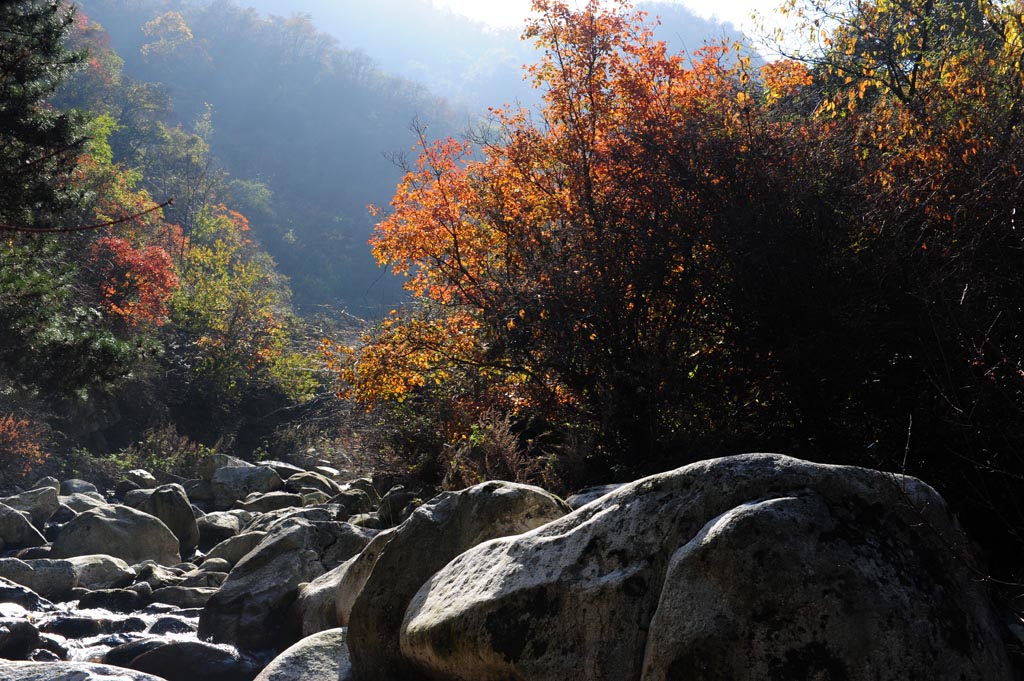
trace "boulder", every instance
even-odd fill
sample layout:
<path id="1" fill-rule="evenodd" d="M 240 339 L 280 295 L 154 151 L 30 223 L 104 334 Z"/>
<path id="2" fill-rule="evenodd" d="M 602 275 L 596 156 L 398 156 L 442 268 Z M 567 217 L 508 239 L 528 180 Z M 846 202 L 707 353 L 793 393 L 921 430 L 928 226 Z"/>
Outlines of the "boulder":
<path id="1" fill-rule="evenodd" d="M 239 533 L 244 525 L 248 522 L 247 518 L 252 518 L 250 513 L 243 511 L 223 511 L 208 513 L 196 520 L 200 535 L 199 549 L 208 550 L 223 541 Z"/>
<path id="2" fill-rule="evenodd" d="M 78 604 L 79 610 L 100 609 L 118 613 L 131 613 L 141 609 L 149 604 L 149 599 L 137 591 L 125 589 L 100 589 L 87 592 L 80 597 Z"/>
<path id="3" fill-rule="evenodd" d="M 196 479 L 194 480 L 186 480 L 181 483 L 186 493 L 190 500 L 205 507 L 213 502 L 215 498 L 211 481 L 204 479 Z"/>
<path id="4" fill-rule="evenodd" d="M 124 560 L 107 555 L 97 554 L 93 555 L 76 556 L 65 559 L 72 565 L 76 575 L 78 586 L 90 589 L 102 589 L 123 587 L 131 584 L 136 576 L 136 572 Z"/>
<path id="5" fill-rule="evenodd" d="M 206 556 L 199 567 L 199 571 L 208 572 L 220 572 L 227 573 L 233 568 L 233 564 L 223 558 Z"/>
<path id="6" fill-rule="evenodd" d="M 237 501 L 243 500 L 250 494 L 254 492 L 263 493 L 277 491 L 283 487 L 283 482 L 278 474 L 272 468 L 260 466 L 233 466 L 218 468 L 214 473 L 211 479 L 214 497 L 214 505 L 218 508 L 225 509 L 229 508 Z"/>
<path id="7" fill-rule="evenodd" d="M 575 510 L 620 488 L 623 484 L 610 484 L 583 489 L 565 499 L 566 503 L 571 509 Z"/>
<path id="8" fill-rule="evenodd" d="M 342 486 L 341 491 L 343 492 L 349 489 L 356 489 L 361 490 L 369 496 L 372 505 L 375 509 L 380 503 L 381 497 L 373 481 L 367 478 L 358 478 L 349 481 Z"/>
<path id="9" fill-rule="evenodd" d="M 43 486 L 12 496 L 0 498 L 0 503 L 23 513 L 27 513 L 33 525 L 38 529 L 42 529 L 47 521 L 57 512 L 60 503 L 56 489 L 50 486 Z"/>
<path id="10" fill-rule="evenodd" d="M 349 661 L 345 630 L 340 628 L 333 628 L 304 638 L 280 654 L 256 677 L 255 681 L 349 681 L 351 677 L 351 665 Z"/>
<path id="11" fill-rule="evenodd" d="M 0 658 L 11 660 L 24 660 L 28 658 L 32 651 L 36 649 L 40 642 L 40 635 L 38 630 L 28 621 L 24 619 L 12 619 L 0 618 Z"/>
<path id="12" fill-rule="evenodd" d="M 344 563 L 336 569 L 338 573 L 338 586 L 335 592 L 335 608 L 338 624 L 347 628 L 349 622 L 354 602 L 363 588 L 381 553 L 394 536 L 396 528 L 390 528 L 379 533 L 358 555 Z"/>
<path id="13" fill-rule="evenodd" d="M 330 522 L 313 522 L 302 519 L 289 519 L 270 533 L 236 565 L 218 592 L 209 600 L 200 617 L 199 636 L 216 642 L 227 643 L 246 649 L 264 649 L 289 645 L 299 636 L 299 632 L 288 623 L 286 615 L 297 596 L 299 583 L 309 582 L 361 551 L 371 538 L 371 534 L 346 523 Z"/>
<path id="14" fill-rule="evenodd" d="M 160 677 L 112 666 L 80 662 L 14 662 L 0 659 L 0 679 L 7 681 L 167 681 Z"/>
<path id="15" fill-rule="evenodd" d="M 97 508 L 103 508 L 109 506 L 106 500 L 101 497 L 98 493 L 75 493 L 68 495 L 62 495 L 58 497 L 59 503 L 59 508 L 52 519 L 57 522 L 65 522 L 71 518 L 58 518 L 59 512 L 61 507 L 66 507 L 72 510 L 75 514 L 90 510 Z"/>
<path id="16" fill-rule="evenodd" d="M 204 457 L 198 464 L 197 469 L 201 479 L 211 481 L 217 469 L 229 467 L 254 467 L 254 465 L 236 457 L 219 453 L 214 453 Z"/>
<path id="17" fill-rule="evenodd" d="M 65 496 L 76 494 L 87 494 L 89 493 L 98 494 L 99 490 L 95 485 L 87 481 L 79 479 L 69 479 L 60 482 L 60 495 Z"/>
<path id="18" fill-rule="evenodd" d="M 238 563 L 242 558 L 256 547 L 266 536 L 266 532 L 253 531 L 241 533 L 228 538 L 214 546 L 207 554 L 207 560 L 214 559 L 224 559 L 232 566 Z"/>
<path id="19" fill-rule="evenodd" d="M 13 558 L 0 558 L 0 577 L 9 580 L 25 587 L 46 599 L 59 600 L 70 595 L 72 590 L 78 585 L 77 576 L 72 564 L 63 560 L 40 559 L 23 561 Z"/>
<path id="20" fill-rule="evenodd" d="M 291 609 L 289 618 L 299 624 L 295 625 L 301 630 L 301 636 L 305 637 L 319 632 L 338 627 L 339 623 L 336 602 L 336 595 L 344 569 L 350 563 L 347 561 L 341 565 L 321 575 L 309 583 L 300 585 L 297 598 Z"/>
<path id="21" fill-rule="evenodd" d="M 217 588 L 196 586 L 176 586 L 168 586 L 157 589 L 152 592 L 151 600 L 155 603 L 162 603 L 176 606 L 182 608 L 200 608 L 205 606 L 217 591 Z"/>
<path id="22" fill-rule="evenodd" d="M 235 507 L 254 513 L 263 513 L 287 508 L 300 507 L 305 504 L 302 495 L 278 491 L 279 492 L 257 493 L 250 494 L 244 501 L 235 502 Z"/>
<path id="23" fill-rule="evenodd" d="M 813 464 L 778 455 L 746 455 L 703 462 L 631 483 L 557 521 L 520 536 L 493 540 L 463 553 L 435 574 L 411 601 L 402 626 L 401 653 L 414 669 L 400 678 L 488 681 L 500 679 L 721 679 L 843 679 L 849 681 L 894 681 L 906 679 L 979 679 L 1009 681 L 1013 676 L 994 616 L 972 570 L 964 537 L 934 490 L 914 479 L 857 468 Z M 358 679 L 379 678 L 380 671 L 356 666 Z"/>
<path id="24" fill-rule="evenodd" d="M 30 588 L 7 578 L 0 577 L 0 604 L 12 604 L 28 611 L 37 611 L 52 608 L 52 604 L 47 600 L 41 597 Z"/>
<path id="25" fill-rule="evenodd" d="M 306 472 L 306 469 L 296 465 L 285 462 L 274 460 L 262 460 L 258 465 L 270 467 L 274 469 L 283 480 L 286 480 L 293 475 Z"/>
<path id="26" fill-rule="evenodd" d="M 182 580 L 182 575 L 185 571 L 178 568 L 159 565 L 152 561 L 147 561 L 146 563 L 134 567 L 137 573 L 137 579 L 139 583 L 144 582 L 149 584 L 152 589 L 159 589 L 167 586 L 179 584 Z"/>
<path id="27" fill-rule="evenodd" d="M 0 550 L 7 550 L 40 546 L 46 545 L 47 541 L 39 531 L 30 521 L 28 514 L 14 509 L 0 502 Z"/>
<path id="28" fill-rule="evenodd" d="M 126 500 L 126 504 L 160 519 L 178 538 L 180 556 L 189 556 L 193 554 L 199 543 L 200 534 L 196 518 L 184 489 L 181 485 L 175 483 L 160 486 L 153 489 L 141 489 L 131 493 Z"/>
<path id="29" fill-rule="evenodd" d="M 129 668 L 153 674 L 169 681 L 251 681 L 260 670 L 260 666 L 252 660 L 239 654 L 233 647 L 198 641 L 173 640 L 142 653 L 126 664 Z"/>
<path id="30" fill-rule="evenodd" d="M 153 474 L 143 469 L 134 469 L 129 471 L 125 475 L 126 479 L 135 484 L 142 489 L 149 489 L 157 487 L 158 483 L 157 480 Z"/>
<path id="31" fill-rule="evenodd" d="M 420 507 L 397 530 L 381 552 L 352 607 L 348 632 L 354 672 L 362 680 L 407 678 L 407 666 L 398 649 L 400 629 L 407 606 L 421 586 L 438 570 L 458 555 L 481 542 L 498 537 L 525 532 L 562 517 L 569 510 L 560 499 L 536 487 L 506 482 L 486 482 L 458 492 L 442 494 Z"/>
<path id="32" fill-rule="evenodd" d="M 374 507 L 374 501 L 364 490 L 354 487 L 343 490 L 331 498 L 330 503 L 337 504 L 341 506 L 344 510 L 344 515 L 351 516 L 370 513 Z"/>
<path id="33" fill-rule="evenodd" d="M 56 478 L 52 476 L 44 476 L 36 481 L 32 486 L 32 489 L 47 487 L 52 488 L 59 493 L 60 489 L 60 481 Z"/>
<path id="34" fill-rule="evenodd" d="M 178 540 L 163 522 L 151 515 L 122 505 L 110 505 L 80 513 L 62 528 L 53 545 L 53 554 L 56 558 L 96 554 L 105 554 L 120 558 L 131 564 L 139 563 L 148 559 L 164 565 L 173 565 L 181 561 Z"/>
<path id="35" fill-rule="evenodd" d="M 285 487 L 289 492 L 298 493 L 306 489 L 311 489 L 320 491 L 330 496 L 340 493 L 340 487 L 332 480 L 321 474 L 313 472 L 301 472 L 288 477 L 285 483 Z"/>

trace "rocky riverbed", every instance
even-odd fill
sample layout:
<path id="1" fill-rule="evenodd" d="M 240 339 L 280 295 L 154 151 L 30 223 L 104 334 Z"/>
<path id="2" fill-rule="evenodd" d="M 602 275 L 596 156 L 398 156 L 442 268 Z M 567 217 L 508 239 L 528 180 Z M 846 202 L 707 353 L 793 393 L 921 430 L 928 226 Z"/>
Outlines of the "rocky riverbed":
<path id="1" fill-rule="evenodd" d="M 706 461 L 624 485 L 595 489 L 564 501 L 536 487 L 495 481 L 440 495 L 350 476 L 326 467 L 310 470 L 274 461 L 255 465 L 219 454 L 204 460 L 199 479 L 161 485 L 145 471 L 134 471 L 112 491 L 101 491 L 86 481 L 45 479 L 0 501 L 0 680 L 109 679 L 211 681 L 601 680 L 826 679 L 1013 679 L 1013 612 L 996 611 L 981 588 L 969 544 L 937 493 L 918 480 L 855 468 L 818 465 L 778 455 L 754 454 Z"/>

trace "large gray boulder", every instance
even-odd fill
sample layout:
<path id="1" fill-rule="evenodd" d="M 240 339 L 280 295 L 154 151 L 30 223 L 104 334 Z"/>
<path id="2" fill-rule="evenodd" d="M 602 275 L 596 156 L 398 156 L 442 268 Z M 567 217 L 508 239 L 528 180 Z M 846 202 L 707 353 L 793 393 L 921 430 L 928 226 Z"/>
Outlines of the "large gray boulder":
<path id="1" fill-rule="evenodd" d="M 346 645 L 345 629 L 335 628 L 320 632 L 302 639 L 280 654 L 256 677 L 255 681 L 348 681 L 351 677 L 351 666 Z"/>
<path id="2" fill-rule="evenodd" d="M 70 562 L 63 560 L 37 559 L 24 561 L 13 558 L 0 558 L 0 577 L 28 588 L 45 599 L 60 600 L 70 595 L 71 591 L 78 586 L 78 579 L 74 567 Z"/>
<path id="3" fill-rule="evenodd" d="M 748 680 L 841 679 L 848 681 L 895 681 L 907 679 L 982 679 L 1000 681 L 1013 679 L 997 623 L 969 565 L 964 538 L 939 495 L 918 480 L 858 468 L 818 465 L 778 455 L 747 455 L 703 462 L 631 483 L 560 520 L 523 535 L 490 541 L 465 552 L 434 575 L 410 603 L 402 628 L 401 653 L 414 669 L 400 678 L 495 680 L 628 679 Z M 378 678 L 357 668 L 358 678 Z"/>
<path id="4" fill-rule="evenodd" d="M 258 466 L 229 466 L 216 469 L 211 478 L 211 482 L 214 496 L 214 506 L 220 509 L 228 509 L 237 501 L 245 500 L 248 495 L 255 492 L 262 493 L 277 491 L 283 487 L 283 482 L 278 474 L 270 467 Z"/>
<path id="5" fill-rule="evenodd" d="M 174 483 L 160 486 L 153 489 L 141 489 L 130 492 L 126 499 L 126 504 L 160 519 L 177 538 L 179 543 L 179 553 L 183 558 L 193 554 L 199 543 L 200 534 L 195 515 L 184 488 L 179 484 Z"/>
<path id="6" fill-rule="evenodd" d="M 0 502 L 0 550 L 7 550 L 43 546 L 48 542 L 30 521 L 28 514 L 14 509 Z"/>
<path id="7" fill-rule="evenodd" d="M 113 666 L 80 662 L 14 662 L 0 659 L 0 678 L 4 681 L 167 681 L 161 677 Z"/>
<path id="8" fill-rule="evenodd" d="M 342 522 L 314 522 L 302 519 L 289 519 L 275 528 L 235 566 L 222 586 L 207 603 L 200 617 L 199 637 L 219 643 L 227 643 L 248 650 L 257 650 L 286 647 L 299 638 L 300 634 L 286 615 L 298 595 L 299 584 L 311 581 L 361 551 L 372 537 L 372 533 Z"/>
<path id="9" fill-rule="evenodd" d="M 163 522 L 151 515 L 122 505 L 109 505 L 80 513 L 62 528 L 53 545 L 52 555 L 56 558 L 98 554 L 112 555 L 133 565 L 149 559 L 163 565 L 173 565 L 181 562 L 178 539 Z"/>
<path id="10" fill-rule="evenodd" d="M 33 525 L 38 529 L 42 529 L 47 521 L 59 508 L 59 503 L 57 489 L 51 486 L 43 486 L 12 496 L 0 498 L 0 503 L 21 512 L 28 514 Z"/>
<path id="11" fill-rule="evenodd" d="M 562 517 L 568 509 L 561 500 L 536 487 L 506 482 L 488 482 L 458 492 L 442 494 L 420 507 L 399 527 L 381 552 L 354 603 L 349 621 L 349 646 L 356 678 L 362 681 L 406 679 L 410 670 L 398 650 L 400 628 L 407 606 L 421 586 L 438 570 L 455 557 L 473 546 L 493 538 L 522 533 Z"/>

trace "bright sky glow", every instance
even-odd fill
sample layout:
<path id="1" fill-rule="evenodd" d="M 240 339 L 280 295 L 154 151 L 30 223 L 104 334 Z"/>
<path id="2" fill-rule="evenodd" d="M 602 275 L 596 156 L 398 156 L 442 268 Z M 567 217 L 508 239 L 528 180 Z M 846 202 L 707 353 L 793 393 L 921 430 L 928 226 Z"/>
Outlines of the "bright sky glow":
<path id="1" fill-rule="evenodd" d="M 530 0 L 434 0 L 435 5 L 447 7 L 455 12 L 483 22 L 495 27 L 521 27 L 530 7 Z M 752 32 L 756 26 L 750 16 L 755 10 L 770 17 L 778 3 L 771 0 L 677 0 L 701 17 L 729 21 L 742 30 Z M 584 0 L 577 0 L 581 6 Z"/>

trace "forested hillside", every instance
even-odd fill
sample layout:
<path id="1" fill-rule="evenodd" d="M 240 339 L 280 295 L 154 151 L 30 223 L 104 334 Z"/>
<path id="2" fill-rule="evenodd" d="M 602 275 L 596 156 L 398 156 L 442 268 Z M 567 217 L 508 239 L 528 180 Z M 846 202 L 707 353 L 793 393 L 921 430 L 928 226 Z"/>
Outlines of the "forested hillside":
<path id="1" fill-rule="evenodd" d="M 401 174 L 392 156 L 407 151 L 417 138 L 411 129 L 415 120 L 437 134 L 450 134 L 466 123 L 421 85 L 385 74 L 366 54 L 349 49 L 320 31 L 308 18 L 293 16 L 266 18 L 238 3 L 152 2 L 133 0 L 86 0 L 81 9 L 110 36 L 110 45 L 123 61 L 125 75 L 138 82 L 155 84 L 168 99 L 167 116 L 190 132 L 199 122 L 212 153 L 213 166 L 231 173 L 233 197 L 252 223 L 253 231 L 290 279 L 297 304 L 309 314 L 322 305 L 348 309 L 360 316 L 375 316 L 392 305 L 401 293 L 390 277 L 382 277 L 365 246 L 373 224 L 365 206 L 386 201 Z"/>
<path id="2" fill-rule="evenodd" d="M 515 27 L 493 29 L 433 5 L 429 0 L 377 0 L 371 3 L 352 0 L 248 0 L 247 4 L 266 14 L 287 17 L 297 13 L 308 14 L 319 29 L 337 38 L 343 46 L 363 51 L 385 70 L 425 85 L 432 91 L 479 114 L 489 107 L 509 103 L 538 104 L 540 95 L 523 76 L 523 66 L 536 61 L 535 45 L 521 39 L 526 16 Z M 637 7 L 661 18 L 662 24 L 656 31 L 658 38 L 667 41 L 673 50 L 696 50 L 709 40 L 736 40 L 741 36 L 730 26 L 700 19 L 680 4 L 671 2 L 641 2 Z"/>

